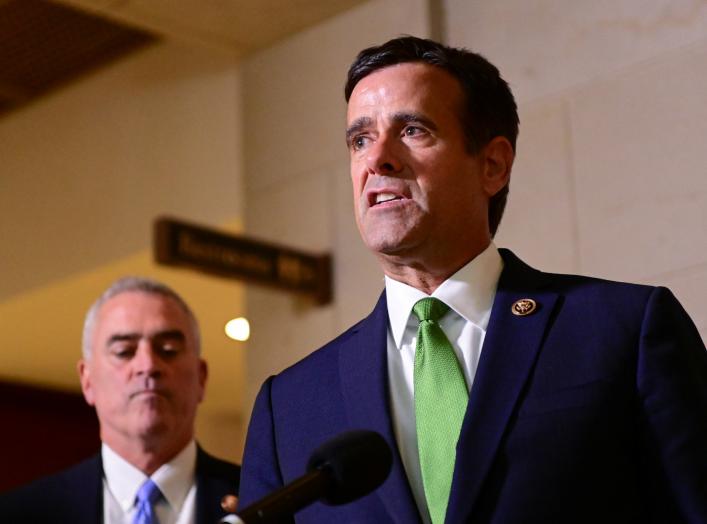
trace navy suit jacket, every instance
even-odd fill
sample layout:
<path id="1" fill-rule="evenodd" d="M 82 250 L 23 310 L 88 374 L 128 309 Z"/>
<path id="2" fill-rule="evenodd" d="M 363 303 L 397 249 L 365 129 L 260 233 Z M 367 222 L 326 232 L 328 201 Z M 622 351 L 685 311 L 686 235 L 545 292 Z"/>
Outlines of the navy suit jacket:
<path id="1" fill-rule="evenodd" d="M 460 436 L 446 523 L 516 523 L 707 523 L 707 352 L 693 323 L 671 293 L 665 288 L 611 282 L 584 277 L 542 273 L 527 266 L 508 251 L 500 250 L 505 261 Z M 265 381 L 256 401 L 249 427 L 243 462 L 240 508 L 247 505 L 304 473 L 309 455 L 321 443 L 343 431 L 360 428 L 378 431 L 394 449 L 394 463 L 389 478 L 374 492 L 350 504 L 330 507 L 318 502 L 297 513 L 297 523 L 419 523 L 420 519 L 397 448 L 391 420 L 386 357 L 387 311 L 384 293 L 372 313 L 333 341 L 285 371 Z M 531 297 L 540 306 L 529 316 L 514 316 L 510 309 L 517 300 Z"/>
<path id="2" fill-rule="evenodd" d="M 21 524 L 59 523 L 64 524 L 101 524 L 103 520 L 103 473 L 100 453 L 68 469 L 51 476 L 45 477 L 13 491 L 0 495 L 0 521 Z M 198 447 L 196 469 L 196 524 L 214 524 L 226 514 L 221 507 L 221 499 L 227 494 L 238 495 L 240 466 L 215 458 Z"/>

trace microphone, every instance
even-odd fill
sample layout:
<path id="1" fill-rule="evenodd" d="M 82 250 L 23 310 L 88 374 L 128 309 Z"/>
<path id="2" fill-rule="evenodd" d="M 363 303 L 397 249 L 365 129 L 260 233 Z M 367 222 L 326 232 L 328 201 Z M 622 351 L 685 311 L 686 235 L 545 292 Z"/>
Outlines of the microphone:
<path id="1" fill-rule="evenodd" d="M 320 499 L 327 505 L 341 505 L 355 500 L 369 493 L 382 484 L 387 477 L 392 467 L 392 451 L 381 435 L 373 431 L 365 430 L 353 430 L 339 435 L 317 448 L 310 457 L 307 466 L 307 473 L 269 495 L 238 512 L 237 516 L 246 524 L 260 524 L 275 523 L 284 517 L 292 516 L 295 512 Z"/>

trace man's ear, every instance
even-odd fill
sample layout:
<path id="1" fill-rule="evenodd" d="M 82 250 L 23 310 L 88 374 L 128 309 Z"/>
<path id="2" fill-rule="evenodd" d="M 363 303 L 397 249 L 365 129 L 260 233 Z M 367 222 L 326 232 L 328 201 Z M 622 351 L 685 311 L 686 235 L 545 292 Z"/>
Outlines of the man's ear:
<path id="1" fill-rule="evenodd" d="M 483 180 L 482 181 L 485 192 L 490 199 L 493 196 L 509 183 L 511 171 L 515 155 L 513 148 L 507 138 L 501 136 L 497 136 L 490 141 L 482 150 L 484 162 Z"/>
<path id="2" fill-rule="evenodd" d="M 90 374 L 90 370 L 87 361 L 83 359 L 78 360 L 77 368 L 84 398 L 89 405 L 94 406 L 95 402 Z"/>
<path id="3" fill-rule="evenodd" d="M 208 365 L 204 359 L 199 359 L 199 378 L 200 388 L 199 403 L 204 399 L 205 393 L 206 384 L 208 377 Z"/>

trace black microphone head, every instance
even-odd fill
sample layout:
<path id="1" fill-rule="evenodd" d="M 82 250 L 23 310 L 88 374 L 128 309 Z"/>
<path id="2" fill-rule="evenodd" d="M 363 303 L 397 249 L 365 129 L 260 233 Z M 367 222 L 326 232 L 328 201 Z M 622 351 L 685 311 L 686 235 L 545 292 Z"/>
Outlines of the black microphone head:
<path id="1" fill-rule="evenodd" d="M 321 501 L 331 505 L 336 505 L 348 503 L 369 493 L 382 484 L 387 477 L 392 467 L 392 451 L 382 436 L 376 432 L 367 430 L 353 430 L 339 435 L 323 444 L 311 455 L 307 467 L 307 471 L 320 470 L 325 471 L 329 476 L 331 480 Z"/>

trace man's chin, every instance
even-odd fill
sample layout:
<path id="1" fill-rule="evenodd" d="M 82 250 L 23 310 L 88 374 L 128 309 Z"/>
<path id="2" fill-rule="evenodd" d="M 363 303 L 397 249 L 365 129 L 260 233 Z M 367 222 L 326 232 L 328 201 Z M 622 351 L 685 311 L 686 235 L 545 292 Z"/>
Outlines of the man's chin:
<path id="1" fill-rule="evenodd" d="M 156 422 L 143 423 L 136 429 L 136 433 L 142 442 L 148 442 L 162 439 L 163 437 L 172 433 L 173 428 L 169 425 L 161 421 L 160 422 L 154 421 Z"/>
<path id="2" fill-rule="evenodd" d="M 170 419 L 170 417 L 159 411 L 155 410 L 156 411 L 144 411 L 138 414 L 135 421 L 135 426 L 139 434 L 144 435 L 153 435 L 168 432 L 174 429 L 175 424 Z"/>
<path id="3" fill-rule="evenodd" d="M 365 244 L 372 252 L 390 256 L 400 256 L 415 249 L 424 240 L 425 234 L 425 229 L 422 223 L 416 221 L 400 224 L 381 223 L 381 221 L 370 221 L 363 230 L 362 236 Z"/>
<path id="4" fill-rule="evenodd" d="M 406 238 L 385 238 L 383 239 L 377 239 L 367 244 L 369 249 L 377 255 L 389 258 L 397 258 L 404 259 L 414 252 L 414 243 Z"/>

